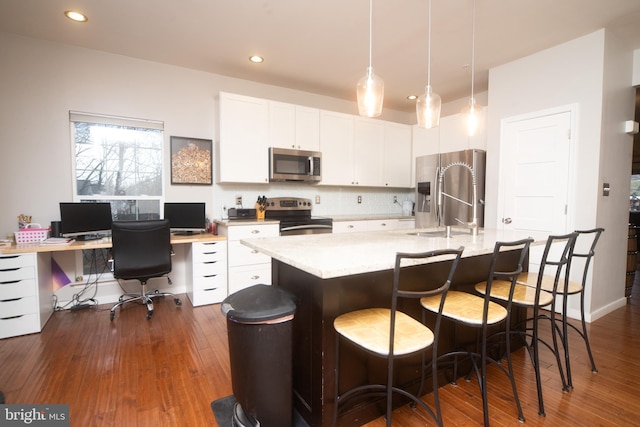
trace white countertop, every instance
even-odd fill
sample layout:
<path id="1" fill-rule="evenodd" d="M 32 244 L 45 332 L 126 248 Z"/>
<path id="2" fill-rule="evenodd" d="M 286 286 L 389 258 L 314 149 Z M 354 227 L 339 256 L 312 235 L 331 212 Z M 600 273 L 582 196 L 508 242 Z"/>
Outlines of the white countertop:
<path id="1" fill-rule="evenodd" d="M 467 233 L 455 235 L 451 238 L 439 237 L 428 237 L 415 235 L 416 232 L 429 232 L 435 229 L 424 229 L 420 230 L 400 230 L 392 231 L 305 235 L 251 239 L 241 240 L 243 244 L 276 259 L 320 278 L 325 279 L 391 269 L 394 268 L 396 252 L 420 252 L 464 246 L 463 257 L 492 253 L 496 241 L 513 241 L 530 237 L 534 238 L 536 244 L 544 244 L 548 236 L 541 233 L 506 231 L 491 229 L 482 229 L 476 238 Z"/>

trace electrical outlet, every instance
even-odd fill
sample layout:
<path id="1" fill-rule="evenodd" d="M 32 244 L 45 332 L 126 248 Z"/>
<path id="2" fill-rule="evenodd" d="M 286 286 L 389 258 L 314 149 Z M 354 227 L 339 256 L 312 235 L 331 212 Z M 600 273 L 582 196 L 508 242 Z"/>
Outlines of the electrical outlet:
<path id="1" fill-rule="evenodd" d="M 315 199 L 315 203 L 318 204 L 320 204 L 320 195 L 316 195 Z"/>
<path id="2" fill-rule="evenodd" d="M 358 195 L 357 198 L 357 203 L 360 204 L 362 203 L 362 196 Z"/>
<path id="3" fill-rule="evenodd" d="M 236 201 L 235 202 L 236 206 L 242 206 L 242 196 L 240 195 L 236 195 L 235 197 Z"/>
<path id="4" fill-rule="evenodd" d="M 393 200 L 394 204 L 397 203 L 397 196 L 393 196 Z"/>

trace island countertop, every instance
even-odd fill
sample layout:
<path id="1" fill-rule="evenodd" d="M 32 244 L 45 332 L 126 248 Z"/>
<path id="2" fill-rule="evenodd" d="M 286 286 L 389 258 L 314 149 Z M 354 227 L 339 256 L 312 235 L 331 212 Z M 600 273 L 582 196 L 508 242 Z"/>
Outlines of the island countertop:
<path id="1" fill-rule="evenodd" d="M 248 239 L 240 241 L 245 245 L 278 260 L 322 279 L 326 279 L 378 271 L 393 269 L 396 252 L 420 252 L 464 246 L 462 258 L 491 253 L 496 241 L 513 241 L 530 237 L 534 239 L 534 244 L 544 244 L 548 236 L 543 233 L 488 229 L 481 229 L 477 236 L 473 236 L 467 231 L 458 231 L 450 238 L 444 237 L 444 229 L 439 237 L 433 236 L 435 229 L 400 230 L 379 232 L 366 232 L 306 235 Z"/>

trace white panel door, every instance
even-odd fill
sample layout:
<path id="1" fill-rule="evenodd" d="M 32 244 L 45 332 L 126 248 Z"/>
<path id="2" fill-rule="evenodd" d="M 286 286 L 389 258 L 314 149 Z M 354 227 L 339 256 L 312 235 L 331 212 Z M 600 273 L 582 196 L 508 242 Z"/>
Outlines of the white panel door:
<path id="1" fill-rule="evenodd" d="M 501 180 L 504 193 L 504 204 L 502 220 L 505 229 L 532 230 L 553 233 L 565 233 L 568 229 L 568 218 L 567 214 L 568 198 L 569 166 L 571 147 L 571 111 L 555 113 L 513 121 L 507 121 L 503 129 L 503 140 L 501 144 L 502 158 L 502 169 Z"/>

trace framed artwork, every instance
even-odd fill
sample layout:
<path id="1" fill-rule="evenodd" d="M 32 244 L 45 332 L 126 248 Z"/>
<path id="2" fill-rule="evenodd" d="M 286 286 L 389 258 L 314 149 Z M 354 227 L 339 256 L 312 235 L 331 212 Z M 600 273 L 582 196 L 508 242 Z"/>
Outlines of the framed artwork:
<path id="1" fill-rule="evenodd" d="M 212 140 L 170 136 L 171 163 L 171 184 L 204 185 L 212 185 Z"/>

